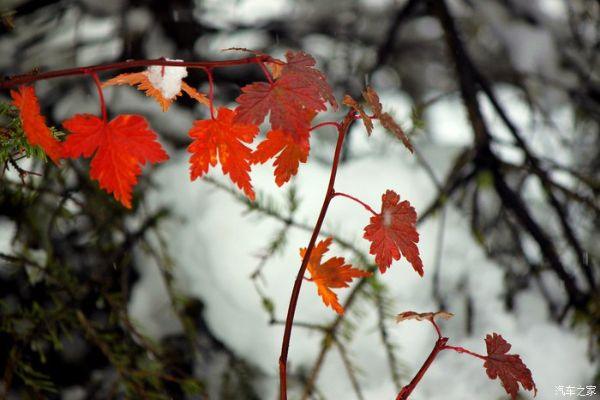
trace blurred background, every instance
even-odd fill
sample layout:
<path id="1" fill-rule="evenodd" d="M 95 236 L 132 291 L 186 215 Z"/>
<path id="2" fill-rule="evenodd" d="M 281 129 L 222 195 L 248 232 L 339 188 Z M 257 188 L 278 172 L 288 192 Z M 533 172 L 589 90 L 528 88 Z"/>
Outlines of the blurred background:
<path id="1" fill-rule="evenodd" d="M 416 146 L 413 156 L 380 127 L 370 136 L 356 123 L 346 141 L 336 189 L 358 196 L 377 210 L 383 191 L 393 189 L 417 208 L 425 277 L 420 279 L 403 259 L 385 273 L 338 292 L 347 312 L 343 318 L 324 307 L 309 281 L 303 287 L 290 352 L 290 397 L 308 399 L 390 399 L 411 379 L 433 346 L 437 335 L 427 324 L 408 321 L 396 326 L 394 317 L 398 312 L 448 310 L 457 316 L 441 326 L 451 343 L 485 354 L 484 335 L 497 331 L 506 338 L 532 371 L 541 399 L 564 397 L 567 386 L 600 392 L 600 267 L 600 2 L 592 0 L 211 0 L 144 1 L 140 0 L 0 0 L 0 76 L 128 60 L 165 57 L 195 62 L 239 58 L 249 54 L 222 49 L 247 48 L 282 58 L 287 50 L 302 50 L 314 56 L 340 101 L 346 93 L 358 98 L 367 84 L 379 91 L 385 110 L 394 115 Z M 299 263 L 298 248 L 306 246 L 323 197 L 336 136 L 332 128 L 317 129 L 311 136 L 311 155 L 297 177 L 280 189 L 273 182 L 272 165 L 256 166 L 251 174 L 259 199 L 249 204 L 216 168 L 206 180 L 189 182 L 187 133 L 195 119 L 207 118 L 206 109 L 183 95 L 165 114 L 153 100 L 132 88 L 114 87 L 104 90 L 110 114 L 139 113 L 147 118 L 172 160 L 144 170 L 134 194 L 134 209 L 126 210 L 88 179 L 88 160 L 64 162 L 61 167 L 25 159 L 5 164 L 0 190 L 0 399 L 274 399 L 277 395 L 277 361 L 290 291 Z M 448 352 L 438 358 L 411 399 L 508 399 L 499 382 L 489 381 L 479 360 Z M 99 113 L 97 93 L 91 78 L 73 77 L 38 82 L 35 87 L 48 123 L 56 127 L 76 113 Z M 332 254 L 344 256 L 357 267 L 368 268 L 375 263 L 361 234 L 370 217 L 354 204 L 336 198 L 323 230 L 336 238 Z M 215 70 L 215 102 L 232 107 L 241 87 L 265 77 L 257 66 Z M 188 70 L 187 84 L 207 93 L 206 75 Z M 318 122 L 340 119 L 345 110 L 320 114 Z M 100 75 L 105 80 L 123 70 Z M 20 179 L 19 171 L 35 172 Z"/>

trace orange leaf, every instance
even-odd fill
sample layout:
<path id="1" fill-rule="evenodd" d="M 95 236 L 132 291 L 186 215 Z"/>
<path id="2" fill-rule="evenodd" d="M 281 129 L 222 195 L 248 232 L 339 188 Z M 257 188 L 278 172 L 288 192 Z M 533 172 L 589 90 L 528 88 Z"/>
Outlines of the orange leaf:
<path id="1" fill-rule="evenodd" d="M 419 240 L 419 235 L 416 229 L 416 212 L 407 200 L 400 202 L 400 196 L 392 190 L 387 190 L 382 197 L 381 213 L 371 217 L 370 222 L 364 229 L 364 238 L 372 242 L 370 248 L 370 254 L 376 255 L 375 260 L 382 274 L 391 266 L 392 259 L 399 260 L 402 253 L 418 273 L 423 277 L 423 267 L 416 244 Z"/>
<path id="2" fill-rule="evenodd" d="M 181 86 L 182 90 L 183 91 L 189 95 L 189 96 L 207 107 L 210 107 L 210 100 L 204 94 L 199 92 L 195 89 L 187 84 L 186 82 L 182 82 Z"/>
<path id="3" fill-rule="evenodd" d="M 485 341 L 488 355 L 484 364 L 486 372 L 490 379 L 495 379 L 499 377 L 503 387 L 513 400 L 517 398 L 518 384 L 520 383 L 525 390 L 534 391 L 534 397 L 537 393 L 537 389 L 532 377 L 531 372 L 523 362 L 519 355 L 507 354 L 511 346 L 501 335 L 494 333 L 491 335 L 487 335 Z"/>
<path id="4" fill-rule="evenodd" d="M 346 288 L 353 278 L 364 277 L 371 276 L 370 272 L 354 268 L 350 265 L 345 264 L 344 257 L 333 257 L 321 264 L 322 256 L 327 252 L 332 241 L 331 237 L 319 242 L 312 250 L 307 267 L 311 275 L 310 280 L 314 282 L 317 286 L 318 293 L 326 306 L 331 306 L 339 315 L 344 313 L 343 307 L 339 304 L 337 296 L 330 288 Z M 306 248 L 300 248 L 300 255 L 303 259 L 306 253 Z"/>
<path id="5" fill-rule="evenodd" d="M 300 163 L 305 163 L 308 158 L 310 146 L 307 134 L 303 140 L 299 143 L 295 141 L 291 135 L 279 130 L 271 130 L 266 135 L 266 139 L 259 144 L 253 155 L 253 163 L 263 163 L 272 158 L 277 156 L 273 164 L 275 168 L 274 172 L 276 185 L 281 186 L 288 181 L 293 176 L 297 174 L 298 168 Z"/>
<path id="6" fill-rule="evenodd" d="M 91 163 L 90 176 L 99 182 L 100 187 L 113 194 L 115 198 L 127 208 L 131 208 L 131 200 L 132 188 L 137 182 L 137 178 L 141 173 L 141 166 L 147 162 L 155 163 L 167 160 L 169 157 L 162 147 L 156 140 L 156 134 L 150 129 L 146 120 L 138 115 L 120 115 L 108 123 L 93 115 L 86 114 L 74 116 L 62 124 L 71 132 L 63 144 L 62 156 L 71 158 L 84 157 L 93 157 Z"/>
<path id="7" fill-rule="evenodd" d="M 38 99 L 32 86 L 21 86 L 17 91 L 11 90 L 11 96 L 13 100 L 13 104 L 19 109 L 20 117 L 25 135 L 29 143 L 33 146 L 39 145 L 55 164 L 58 164 L 60 158 L 61 144 L 53 135 L 46 123 L 44 118 L 40 113 L 40 107 Z"/>
<path id="8" fill-rule="evenodd" d="M 252 201 L 256 197 L 249 179 L 250 163 L 252 150 L 242 143 L 251 143 L 260 130 L 256 125 L 234 123 L 234 111 L 226 108 L 219 108 L 216 119 L 196 120 L 188 135 L 195 139 L 188 148 L 188 152 L 192 153 L 190 160 L 190 171 L 192 180 L 203 176 L 208 170 L 210 166 L 216 166 L 217 160 L 221 163 L 223 174 L 229 174 L 231 179 Z"/>
<path id="9" fill-rule="evenodd" d="M 135 73 L 124 73 L 108 80 L 102 84 L 102 87 L 117 85 L 125 85 L 136 86 L 138 90 L 145 91 L 145 94 L 154 98 L 161 107 L 162 111 L 167 111 L 174 99 L 182 94 L 182 91 L 187 93 L 188 95 L 202 104 L 209 106 L 209 100 L 205 95 L 200 93 L 182 81 L 180 91 L 169 97 L 165 97 L 160 88 L 154 86 L 150 80 L 148 74 L 148 70 Z"/>

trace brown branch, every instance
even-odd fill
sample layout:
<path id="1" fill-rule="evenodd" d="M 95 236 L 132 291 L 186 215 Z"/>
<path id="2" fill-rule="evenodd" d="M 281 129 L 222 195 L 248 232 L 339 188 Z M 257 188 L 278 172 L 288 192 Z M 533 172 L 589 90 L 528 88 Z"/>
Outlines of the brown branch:
<path id="1" fill-rule="evenodd" d="M 378 47 L 376 61 L 372 69 L 378 68 L 386 62 L 388 57 L 393 53 L 393 47 L 397 41 L 396 37 L 399 29 L 405 21 L 413 15 L 421 2 L 420 0 L 409 0 L 402 8 L 397 11 L 391 23 L 385 36 L 385 39 L 382 44 Z"/>
<path id="2" fill-rule="evenodd" d="M 76 311 L 76 315 L 87 336 L 91 339 L 117 370 L 119 374 L 126 382 L 130 382 L 136 390 L 137 394 L 143 397 L 145 396 L 145 391 L 142 385 L 141 385 L 133 379 L 133 373 L 124 368 L 119 361 L 114 358 L 114 356 L 106 342 L 100 337 L 96 330 L 82 312 L 79 310 Z"/>
<path id="3" fill-rule="evenodd" d="M 21 357 L 22 347 L 20 346 L 14 346 L 10 351 L 8 360 L 4 368 L 3 382 L 3 386 L 0 392 L 0 400 L 4 400 L 8 399 L 8 398 L 14 375 L 14 372 Z"/>
<path id="4" fill-rule="evenodd" d="M 560 202 L 552 189 L 554 185 L 546 170 L 542 167 L 539 159 L 533 153 L 521 135 L 518 128 L 512 121 L 498 100 L 489 82 L 468 56 L 466 60 L 471 71 L 477 82 L 490 101 L 494 109 L 515 140 L 519 147 L 524 153 L 533 173 L 539 178 L 553 208 L 563 230 L 563 233 L 576 254 L 580 268 L 587 280 L 591 290 L 594 291 L 597 287 L 591 264 L 587 261 L 582 247 L 568 221 L 567 212 L 566 208 Z"/>

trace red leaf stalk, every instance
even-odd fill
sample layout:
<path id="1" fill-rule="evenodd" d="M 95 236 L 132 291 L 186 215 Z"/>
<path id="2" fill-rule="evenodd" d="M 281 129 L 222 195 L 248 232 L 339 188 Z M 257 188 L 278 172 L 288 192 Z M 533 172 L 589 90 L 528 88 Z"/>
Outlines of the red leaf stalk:
<path id="1" fill-rule="evenodd" d="M 361 205 L 368 211 L 373 215 L 378 215 L 369 205 L 357 198 L 348 194 L 341 192 L 335 192 L 333 196 L 339 196 L 348 198 Z"/>
<path id="2" fill-rule="evenodd" d="M 108 122 L 106 106 L 101 85 L 101 83 L 98 77 L 96 72 L 90 71 L 86 71 L 86 73 L 90 75 L 93 79 L 95 83 L 99 96 L 100 104 L 101 108 L 101 112 L 104 123 Z"/>
<path id="3" fill-rule="evenodd" d="M 209 84 L 209 95 L 210 115 L 212 120 L 215 120 L 214 107 L 214 83 L 213 79 L 212 70 L 209 68 L 205 68 L 205 72 L 206 72 Z"/>
<path id="4" fill-rule="evenodd" d="M 271 74 L 264 64 L 264 62 L 260 62 L 259 65 L 263 72 L 266 78 L 270 84 L 273 84 L 273 78 Z"/>

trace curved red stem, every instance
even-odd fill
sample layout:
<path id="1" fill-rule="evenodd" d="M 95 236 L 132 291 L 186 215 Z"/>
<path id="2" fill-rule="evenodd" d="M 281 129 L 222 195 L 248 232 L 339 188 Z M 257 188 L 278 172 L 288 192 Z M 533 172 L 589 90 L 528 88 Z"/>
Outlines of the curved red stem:
<path id="1" fill-rule="evenodd" d="M 445 345 L 443 350 L 453 350 L 459 353 L 462 353 L 470 355 L 483 360 L 485 361 L 488 360 L 488 357 L 471 351 L 466 349 L 462 347 L 456 346 Z"/>
<path id="2" fill-rule="evenodd" d="M 101 83 L 96 73 L 97 72 L 90 71 L 86 71 L 86 73 L 90 75 L 93 79 L 97 88 L 97 89 L 99 96 L 100 103 L 102 116 L 104 123 L 108 122 L 106 106 L 103 94 Z"/>
<path id="3" fill-rule="evenodd" d="M 267 79 L 270 84 L 273 84 L 273 78 L 271 74 L 262 61 L 261 63 L 260 61 L 259 65 L 261 68 Z"/>
<path id="4" fill-rule="evenodd" d="M 345 116 L 341 124 L 338 124 L 338 136 L 328 185 L 323 203 L 304 256 L 296 277 L 292 291 L 287 314 L 281 352 L 279 360 L 280 384 L 280 400 L 287 400 L 287 359 L 294 317 L 301 287 L 308 262 L 326 215 L 328 207 L 335 193 L 334 186 L 343 143 L 347 131 L 353 119 L 354 112 L 351 110 Z"/>
<path id="5" fill-rule="evenodd" d="M 403 387 L 397 395 L 396 400 L 407 400 L 409 396 L 420 381 L 439 353 L 443 350 L 453 350 L 459 353 L 469 354 L 470 355 L 481 359 L 485 361 L 487 357 L 460 347 L 447 345 L 449 338 L 443 337 L 440 329 L 433 319 L 429 320 L 433 325 L 438 335 L 438 338 L 432 351 L 410 383 Z"/>
<path id="6" fill-rule="evenodd" d="M 337 196 L 345 197 L 352 200 L 357 203 L 361 205 L 368 211 L 375 216 L 378 215 L 370 206 L 359 199 L 355 197 L 345 193 L 341 192 L 335 192 L 333 195 L 334 197 Z"/>
<path id="7" fill-rule="evenodd" d="M 211 69 L 209 68 L 205 68 L 205 72 L 206 72 L 209 84 L 209 101 L 210 115 L 212 120 L 216 119 L 215 118 L 214 111 L 214 83 Z"/>

